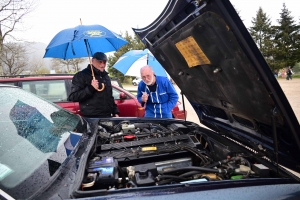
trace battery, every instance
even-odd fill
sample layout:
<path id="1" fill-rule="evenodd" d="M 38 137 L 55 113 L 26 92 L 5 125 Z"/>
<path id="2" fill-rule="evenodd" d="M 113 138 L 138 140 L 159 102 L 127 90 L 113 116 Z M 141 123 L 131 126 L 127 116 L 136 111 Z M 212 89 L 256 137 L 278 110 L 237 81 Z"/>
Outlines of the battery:
<path id="1" fill-rule="evenodd" d="M 101 160 L 93 161 L 89 163 L 88 167 L 87 172 L 92 173 L 97 173 L 98 175 L 98 177 L 96 181 L 96 184 L 113 184 L 117 182 L 119 177 L 118 176 L 118 164 L 117 160 L 112 157 L 103 157 Z"/>

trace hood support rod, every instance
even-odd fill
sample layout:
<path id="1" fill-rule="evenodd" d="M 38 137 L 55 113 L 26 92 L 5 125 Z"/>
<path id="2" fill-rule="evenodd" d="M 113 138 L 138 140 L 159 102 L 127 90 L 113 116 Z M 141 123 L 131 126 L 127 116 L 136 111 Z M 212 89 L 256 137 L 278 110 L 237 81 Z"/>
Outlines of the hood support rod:
<path id="1" fill-rule="evenodd" d="M 273 109 L 271 116 L 272 126 L 273 137 L 274 151 L 276 163 L 277 171 L 277 176 L 279 175 L 279 171 L 278 164 L 279 163 L 278 158 L 278 141 L 276 126 L 275 117 L 278 113 L 277 114 L 277 109 L 275 109 L 277 108 Z"/>
<path id="2" fill-rule="evenodd" d="M 185 121 L 186 123 L 186 112 L 184 99 L 184 95 L 181 91 L 182 99 L 182 101 L 184 113 Z"/>

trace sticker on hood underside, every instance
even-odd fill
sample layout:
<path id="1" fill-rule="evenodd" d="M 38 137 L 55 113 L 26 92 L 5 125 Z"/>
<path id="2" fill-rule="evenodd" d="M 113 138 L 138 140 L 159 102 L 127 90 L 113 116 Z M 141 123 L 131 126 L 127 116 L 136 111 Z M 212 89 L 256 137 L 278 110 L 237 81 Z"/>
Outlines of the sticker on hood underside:
<path id="1" fill-rule="evenodd" d="M 185 59 L 187 63 L 190 68 L 193 67 L 200 65 L 212 64 L 211 63 L 210 61 L 192 36 L 190 36 L 186 38 L 175 44 L 177 48 Z"/>

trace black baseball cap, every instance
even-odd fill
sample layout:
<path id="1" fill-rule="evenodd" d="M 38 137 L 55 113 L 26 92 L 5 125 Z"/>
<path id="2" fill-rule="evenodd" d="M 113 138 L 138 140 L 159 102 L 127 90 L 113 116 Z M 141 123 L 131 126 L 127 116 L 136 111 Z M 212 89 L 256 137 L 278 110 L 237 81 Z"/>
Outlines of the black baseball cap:
<path id="1" fill-rule="evenodd" d="M 107 57 L 104 53 L 100 52 L 96 52 L 93 56 L 93 58 L 95 58 L 96 60 L 103 61 L 101 60 L 107 61 Z"/>

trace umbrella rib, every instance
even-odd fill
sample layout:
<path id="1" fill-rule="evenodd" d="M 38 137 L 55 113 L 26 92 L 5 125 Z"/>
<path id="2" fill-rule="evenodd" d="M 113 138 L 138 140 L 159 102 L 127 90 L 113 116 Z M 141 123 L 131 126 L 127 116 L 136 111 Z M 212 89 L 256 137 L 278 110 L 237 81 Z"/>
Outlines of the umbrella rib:
<path id="1" fill-rule="evenodd" d="M 89 50 L 92 56 L 93 54 L 92 49 L 90 44 L 89 41 L 90 40 L 86 40 L 87 45 L 88 43 L 89 49 L 87 49 L 88 52 Z M 89 52 L 88 53 L 87 51 L 88 55 L 90 55 Z"/>
<path id="2" fill-rule="evenodd" d="M 67 52 L 68 46 L 69 48 L 69 42 L 66 48 L 66 51 L 64 53 L 64 60 L 66 60 Z"/>
<path id="3" fill-rule="evenodd" d="M 110 38 L 107 38 L 107 41 L 116 49 L 117 49 L 114 44 L 110 41 Z"/>
<path id="4" fill-rule="evenodd" d="M 147 56 L 147 64 L 148 66 L 149 58 L 148 53 L 146 54 Z"/>

